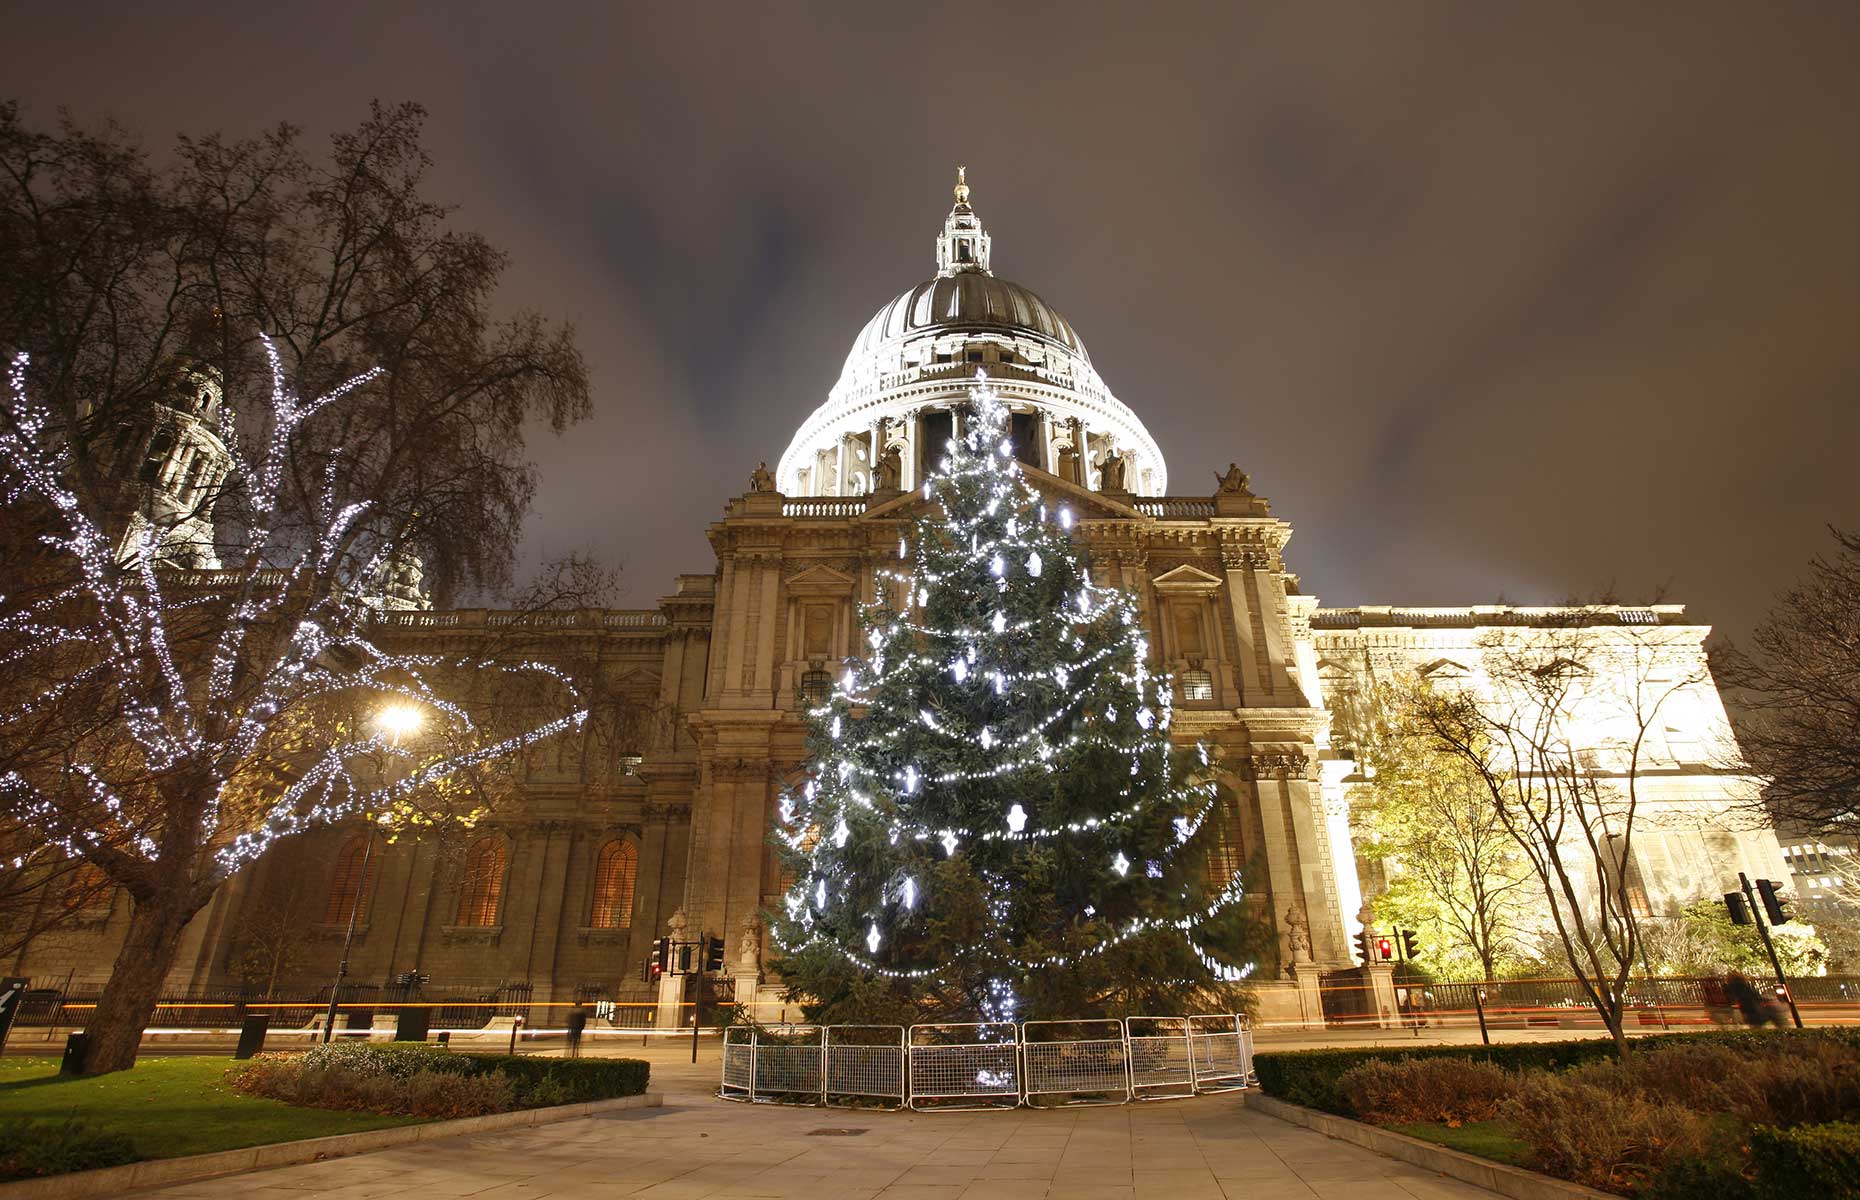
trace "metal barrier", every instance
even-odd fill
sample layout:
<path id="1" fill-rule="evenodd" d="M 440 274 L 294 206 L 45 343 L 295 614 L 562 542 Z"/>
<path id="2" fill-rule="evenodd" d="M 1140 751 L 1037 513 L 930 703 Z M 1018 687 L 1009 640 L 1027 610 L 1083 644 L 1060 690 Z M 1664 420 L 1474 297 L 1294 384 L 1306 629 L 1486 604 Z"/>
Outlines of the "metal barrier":
<path id="1" fill-rule="evenodd" d="M 911 1108 L 962 1109 L 1017 1106 L 1021 1101 L 1018 1065 L 1019 1031 L 1013 1022 L 913 1025 L 908 1032 L 908 1103 Z"/>
<path id="2" fill-rule="evenodd" d="M 1036 1096 L 1066 1096 L 1059 1104 L 1116 1104 L 1130 1101 L 1132 1094 L 1129 1047 L 1124 1026 L 1117 1019 L 1026 1022 L 1021 1026 L 1022 1074 L 1025 1100 L 1031 1105 Z M 1069 1037 L 1053 1036 L 1065 1032 L 1096 1032 L 1099 1036 Z"/>
<path id="3" fill-rule="evenodd" d="M 750 1100 L 757 1102 L 783 1102 L 782 1097 L 808 1097 L 806 1103 L 819 1103 L 822 1094 L 823 1072 L 824 1029 L 820 1025 L 793 1025 L 757 1028 L 752 1043 Z"/>
<path id="4" fill-rule="evenodd" d="M 721 1079 L 718 1095 L 723 1099 L 749 1101 L 754 1100 L 755 1044 L 755 1027 L 734 1026 L 725 1029 L 723 1035 Z"/>
<path id="5" fill-rule="evenodd" d="M 1173 1098 L 1244 1087 L 1252 1077 L 1251 1034 L 1238 1014 L 1057 1021 L 931 1024 L 908 1026 L 832 1025 L 734 1026 L 723 1031 L 719 1098 L 744 1102 L 871 1107 L 874 1100 L 922 1111 L 1075 1104 L 1111 1104 Z"/>
<path id="6" fill-rule="evenodd" d="M 901 1026 L 833 1025 L 826 1028 L 823 1043 L 824 1072 L 823 1103 L 842 1104 L 854 1099 L 880 1099 L 896 1102 L 889 1107 L 902 1108 L 907 1102 L 905 1059 L 905 1029 Z"/>
<path id="7" fill-rule="evenodd" d="M 1201 1092 L 1222 1091 L 1245 1087 L 1251 1074 L 1250 1032 L 1243 1028 L 1243 1019 L 1237 1014 L 1206 1014 L 1187 1017 L 1195 1091 Z"/>
<path id="8" fill-rule="evenodd" d="M 1196 1090 L 1194 1062 L 1189 1019 L 1184 1017 L 1133 1017 L 1124 1020 L 1129 1052 L 1132 1098 L 1140 1100 L 1167 1099 L 1194 1095 Z"/>

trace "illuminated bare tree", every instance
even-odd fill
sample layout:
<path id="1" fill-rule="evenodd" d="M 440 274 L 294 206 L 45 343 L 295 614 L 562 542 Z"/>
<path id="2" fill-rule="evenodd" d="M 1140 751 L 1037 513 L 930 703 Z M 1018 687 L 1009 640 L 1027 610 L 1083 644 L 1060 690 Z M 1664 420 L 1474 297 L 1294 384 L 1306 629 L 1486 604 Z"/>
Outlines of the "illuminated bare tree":
<path id="1" fill-rule="evenodd" d="M 366 372 L 311 400 L 299 399 L 269 341 L 271 395 L 260 404 L 223 404 L 218 432 L 232 463 L 215 517 L 215 552 L 227 569 L 182 573 L 162 564 L 175 525 L 149 524 L 124 547 L 106 532 L 111 515 L 71 485 L 77 471 L 69 441 L 27 387 L 24 355 L 13 364 L 0 439 L 0 500 L 39 527 L 46 552 L 25 595 L 0 597 L 0 661 L 10 681 L 0 707 L 0 843 L 15 847 L 11 870 L 32 870 L 40 860 L 81 858 L 97 866 L 131 897 L 128 931 L 90 1024 L 84 1070 L 95 1073 L 130 1067 L 187 923 L 228 877 L 282 836 L 360 815 L 379 821 L 433 820 L 431 802 L 456 796 L 477 812 L 483 770 L 533 742 L 580 727 L 587 713 L 565 675 L 547 664 L 387 652 L 373 640 L 374 598 L 409 547 L 409 523 L 349 491 L 343 454 L 327 455 L 321 488 L 309 497 L 288 498 L 287 468 L 306 430 L 376 384 L 378 372 Z M 490 679 L 554 691 L 554 709 L 514 732 L 481 721 L 494 692 Z M 419 713 L 428 730 L 416 740 L 374 718 L 390 706 Z"/>
<path id="2" fill-rule="evenodd" d="M 1633 844 L 1642 818 L 1641 774 L 1656 748 L 1652 739 L 1663 708 L 1677 692 L 1708 682 L 1703 662 L 1693 646 L 1652 627 L 1615 625 L 1608 610 L 1574 610 L 1563 626 L 1489 638 L 1484 648 L 1482 683 L 1425 692 L 1416 703 L 1416 718 L 1441 750 L 1465 763 L 1480 780 L 1505 831 L 1521 851 L 1541 891 L 1553 940 L 1624 1058 L 1628 1052 L 1624 1029 L 1627 984 L 1640 956 L 1640 910 L 1647 900 L 1639 891 Z"/>

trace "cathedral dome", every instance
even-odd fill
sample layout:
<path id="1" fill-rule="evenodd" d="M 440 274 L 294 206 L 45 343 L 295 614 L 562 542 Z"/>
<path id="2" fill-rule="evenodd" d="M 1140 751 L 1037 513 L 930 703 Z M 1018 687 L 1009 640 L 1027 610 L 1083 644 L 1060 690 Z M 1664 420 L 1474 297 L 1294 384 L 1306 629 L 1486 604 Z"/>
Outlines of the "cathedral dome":
<path id="1" fill-rule="evenodd" d="M 777 466 L 776 487 L 792 496 L 857 496 L 890 487 L 913 488 L 940 457 L 942 445 L 957 429 L 976 373 L 984 369 L 1016 417 L 1014 437 L 1022 461 L 1084 486 L 1160 496 L 1166 485 L 1166 468 L 1154 442 L 1135 415 L 1104 386 L 1071 322 L 1033 291 L 991 272 L 991 238 L 968 203 L 969 189 L 959 172 L 956 201 L 936 242 L 937 274 L 881 306 L 857 336 L 826 402 L 805 421 Z"/>
<path id="2" fill-rule="evenodd" d="M 854 342 L 844 373 L 854 373 L 861 361 L 883 357 L 887 342 L 901 342 L 950 328 L 996 327 L 1014 334 L 1034 336 L 1089 361 L 1083 344 L 1067 319 L 1030 289 L 990 274 L 967 272 L 945 276 L 940 275 L 911 288 L 878 310 Z"/>

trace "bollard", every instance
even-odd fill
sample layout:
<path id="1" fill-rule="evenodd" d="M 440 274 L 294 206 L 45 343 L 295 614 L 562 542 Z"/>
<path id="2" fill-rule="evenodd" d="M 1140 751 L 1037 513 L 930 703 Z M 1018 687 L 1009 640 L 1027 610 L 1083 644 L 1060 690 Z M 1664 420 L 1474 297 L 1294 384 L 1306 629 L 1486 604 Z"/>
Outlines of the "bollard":
<path id="1" fill-rule="evenodd" d="M 520 1014 L 514 1017 L 513 1022 L 508 1053 L 515 1056 L 519 1034 L 524 1022 L 524 1017 Z"/>

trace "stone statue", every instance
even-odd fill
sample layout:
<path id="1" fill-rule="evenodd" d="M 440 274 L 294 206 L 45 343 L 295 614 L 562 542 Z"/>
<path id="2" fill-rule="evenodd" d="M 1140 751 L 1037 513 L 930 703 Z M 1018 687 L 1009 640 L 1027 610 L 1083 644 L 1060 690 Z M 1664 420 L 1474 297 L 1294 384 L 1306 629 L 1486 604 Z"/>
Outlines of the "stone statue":
<path id="1" fill-rule="evenodd" d="M 1110 449 L 1105 455 L 1100 465 L 1100 491 L 1122 493 L 1128 490 L 1125 483 L 1125 460 L 1117 454 L 1116 449 Z"/>
<path id="2" fill-rule="evenodd" d="M 901 457 L 896 446 L 887 446 L 880 455 L 875 465 L 873 492 L 880 493 L 900 491 L 901 486 Z"/>
<path id="3" fill-rule="evenodd" d="M 1217 494 L 1228 494 L 1244 496 L 1250 496 L 1250 476 L 1238 468 L 1237 464 L 1230 462 L 1229 468 L 1223 473 L 1217 472 Z"/>
<path id="4" fill-rule="evenodd" d="M 774 478 L 767 468 L 765 462 L 759 462 L 757 467 L 750 476 L 751 492 L 766 493 L 775 491 Z"/>
<path id="5" fill-rule="evenodd" d="M 1284 919 L 1287 942 L 1292 954 L 1293 960 L 1300 963 L 1311 961 L 1312 945 L 1307 918 L 1297 905 L 1293 904 L 1287 908 Z"/>
<path id="6" fill-rule="evenodd" d="M 683 909 L 679 907 L 668 920 L 667 925 L 669 936 L 673 942 L 682 942 L 687 940 L 688 919 Z"/>
<path id="7" fill-rule="evenodd" d="M 739 955 L 738 974 L 749 975 L 760 973 L 761 934 L 760 924 L 756 916 L 752 914 L 746 918 L 739 934 Z"/>

